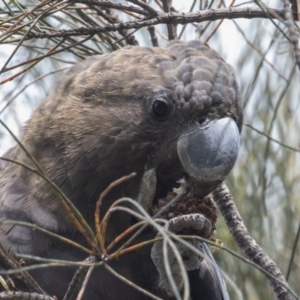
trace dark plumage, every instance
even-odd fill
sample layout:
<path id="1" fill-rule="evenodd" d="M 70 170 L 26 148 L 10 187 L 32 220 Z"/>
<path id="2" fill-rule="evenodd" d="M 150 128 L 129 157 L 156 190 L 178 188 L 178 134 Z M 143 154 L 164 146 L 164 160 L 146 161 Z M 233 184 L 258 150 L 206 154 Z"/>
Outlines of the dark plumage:
<path id="1" fill-rule="evenodd" d="M 71 69 L 61 80 L 49 96 L 33 114 L 25 129 L 21 141 L 40 164 L 47 174 L 63 191 L 81 212 L 93 228 L 95 205 L 100 193 L 113 181 L 132 172 L 136 172 L 137 176 L 112 190 L 105 199 L 102 208 L 103 214 L 116 199 L 124 196 L 136 199 L 145 170 L 152 168 L 156 170 L 157 182 L 155 199 L 165 196 L 174 187 L 177 180 L 188 175 L 177 154 L 177 140 L 190 127 L 226 117 L 233 118 L 240 131 L 242 124 L 242 109 L 237 85 L 233 69 L 223 61 L 217 53 L 204 44 L 197 41 L 186 43 L 174 41 L 167 48 L 127 47 L 110 54 L 91 57 Z M 42 178 L 16 165 L 5 163 L 0 176 L 0 217 L 33 223 L 84 244 L 84 239 L 76 230 L 60 201 Z M 7 225 L 0 225 L 0 242 L 12 253 L 22 253 L 69 260 L 78 260 L 86 258 L 85 254 L 42 233 L 26 227 Z M 111 262 L 111 266 L 119 273 L 152 292 L 156 293 L 157 271 L 151 260 L 150 247 Z M 95 268 L 83 299 L 125 300 L 130 299 L 149 299 L 137 291 L 121 282 L 103 268 Z M 215 274 L 204 260 L 201 271 L 196 270 L 189 273 L 193 300 L 198 299 L 198 295 L 207 295 L 203 299 L 222 299 L 220 287 Z M 32 272 L 37 281 L 48 293 L 61 299 L 74 273 L 74 268 L 50 268 Z M 107 238 L 108 243 L 136 221 L 124 213 L 115 213 L 112 217 Z M 16 145 L 6 156 L 33 165 L 24 152 Z M 144 235 L 143 239 L 157 235 L 149 229 Z"/>

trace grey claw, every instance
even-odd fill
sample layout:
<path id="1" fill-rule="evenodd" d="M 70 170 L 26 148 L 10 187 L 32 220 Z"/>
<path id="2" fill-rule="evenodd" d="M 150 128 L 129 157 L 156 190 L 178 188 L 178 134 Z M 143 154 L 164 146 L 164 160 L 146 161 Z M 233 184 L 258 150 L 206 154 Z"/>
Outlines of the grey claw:
<path id="1" fill-rule="evenodd" d="M 170 220 L 169 221 L 169 230 L 177 233 L 181 231 L 186 228 L 189 228 L 194 229 L 200 232 L 202 237 L 207 237 L 211 231 L 212 226 L 210 221 L 203 215 L 199 213 L 193 213 L 195 214 L 191 214 L 179 216 L 175 217 Z"/>
<path id="2" fill-rule="evenodd" d="M 208 219 L 204 215 L 197 213 L 193 214 L 185 215 L 175 217 L 170 220 L 167 227 L 169 231 L 175 232 L 179 232 L 186 228 L 194 229 L 200 232 L 202 236 L 206 237 L 210 233 L 212 225 Z M 153 263 L 154 263 L 159 274 L 159 280 L 158 284 L 160 289 L 164 291 L 169 296 L 174 296 L 174 292 L 170 283 L 164 266 L 163 241 L 161 240 L 154 244 L 151 250 L 151 256 Z M 185 245 L 180 242 L 174 242 L 175 246 L 182 257 L 184 257 L 183 262 L 186 271 L 194 270 L 199 268 L 203 259 L 203 257 L 197 254 Z M 174 281 L 180 290 L 184 287 L 179 264 L 171 247 L 167 244 L 168 259 Z M 199 250 L 203 251 L 203 243 L 197 240 L 190 240 L 189 243 Z"/>
<path id="3" fill-rule="evenodd" d="M 151 250 L 151 256 L 153 263 L 154 263 L 159 274 L 159 278 L 158 285 L 161 290 L 169 296 L 172 297 L 174 296 L 174 292 L 171 285 L 164 266 L 163 241 L 159 241 L 154 244 Z M 193 251 L 183 244 L 179 242 L 174 242 L 175 246 L 182 257 L 184 257 L 183 261 L 184 267 L 186 271 L 190 271 L 199 268 L 204 257 L 198 255 Z M 183 281 L 180 267 L 178 262 L 173 251 L 169 245 L 167 245 L 167 251 L 168 259 L 171 270 L 172 275 L 178 289 L 182 291 L 183 285 Z M 202 243 L 197 240 L 193 241 L 188 242 L 199 250 L 202 250 Z"/>

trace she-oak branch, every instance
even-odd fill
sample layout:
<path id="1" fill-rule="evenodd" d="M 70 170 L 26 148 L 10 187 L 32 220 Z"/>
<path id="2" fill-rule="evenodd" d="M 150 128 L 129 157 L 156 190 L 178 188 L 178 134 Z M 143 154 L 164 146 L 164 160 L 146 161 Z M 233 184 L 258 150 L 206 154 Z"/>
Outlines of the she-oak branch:
<path id="1" fill-rule="evenodd" d="M 269 7 L 267 11 L 262 11 L 261 9 L 249 8 L 231 8 L 219 9 L 212 9 L 194 12 L 184 13 L 165 13 L 159 12 L 158 15 L 152 18 L 138 20 L 136 21 L 122 22 L 113 24 L 109 24 L 105 26 L 91 27 L 84 27 L 67 30 L 61 30 L 51 33 L 44 32 L 40 33 L 34 33 L 32 32 L 28 35 L 32 38 L 39 38 L 62 37 L 86 35 L 95 34 L 104 32 L 117 31 L 123 29 L 138 29 L 143 27 L 161 24 L 186 24 L 194 22 L 213 21 L 223 19 L 253 18 L 275 18 L 273 19 L 283 18 L 284 14 L 284 10 L 273 9 Z"/>

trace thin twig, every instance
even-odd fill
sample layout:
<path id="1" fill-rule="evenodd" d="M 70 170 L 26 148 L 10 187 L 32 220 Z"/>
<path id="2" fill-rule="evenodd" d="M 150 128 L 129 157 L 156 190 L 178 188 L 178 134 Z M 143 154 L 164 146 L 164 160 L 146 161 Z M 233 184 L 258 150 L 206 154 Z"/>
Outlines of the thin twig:
<path id="1" fill-rule="evenodd" d="M 246 126 L 250 128 L 260 134 L 264 136 L 270 140 L 288 149 L 296 152 L 300 152 L 300 149 L 292 147 L 281 142 L 273 138 L 267 134 L 257 129 L 250 124 L 244 124 L 244 126 Z"/>
<path id="2" fill-rule="evenodd" d="M 182 28 L 182 29 L 179 35 L 178 34 L 178 39 L 180 40 L 187 26 L 187 24 L 185 24 Z M 194 0 L 189 11 L 190 12 L 192 12 L 194 8 L 197 1 L 198 0 Z"/>
<path id="3" fill-rule="evenodd" d="M 87 267 L 82 266 L 81 265 L 75 273 L 70 283 L 69 284 L 68 289 L 63 299 L 64 300 L 71 300 L 79 284 L 79 283 L 83 277 L 87 272 L 88 271 Z M 90 256 L 84 261 L 89 262 L 93 262 L 95 261 L 95 257 L 94 256 Z"/>
<path id="4" fill-rule="evenodd" d="M 142 8 L 140 8 L 136 6 L 129 5 L 129 6 L 124 5 L 120 3 L 116 3 L 108 1 L 87 0 L 86 0 L 69 0 L 69 2 L 74 3 L 79 3 L 91 5 L 106 8 L 112 8 L 117 10 L 124 11 L 124 12 L 128 11 L 143 15 L 149 15 L 149 12 L 146 10 Z"/>
<path id="5" fill-rule="evenodd" d="M 210 39 L 216 32 L 222 23 L 223 23 L 224 19 L 222 19 L 222 20 L 218 22 L 218 23 L 211 33 L 210 34 L 206 39 L 205 42 L 207 43 Z M 230 7 L 232 7 L 235 2 L 235 0 L 232 0 L 229 6 Z"/>
<path id="6" fill-rule="evenodd" d="M 286 276 L 286 280 L 288 281 L 291 273 L 292 267 L 296 252 L 297 247 L 300 237 L 300 223 L 299 223 L 297 232 L 296 237 L 294 242 L 292 251 L 290 261 L 289 259 L 289 264 Z"/>
<path id="7" fill-rule="evenodd" d="M 159 47 L 158 41 L 155 31 L 155 26 L 149 26 L 148 29 L 151 39 L 152 45 L 155 47 Z"/>
<path id="8" fill-rule="evenodd" d="M 248 45 L 256 51 L 261 57 L 264 61 L 266 63 L 277 73 L 280 78 L 284 79 L 285 83 L 286 82 L 287 84 L 288 80 L 270 61 L 266 58 L 266 54 L 261 51 L 256 45 L 249 40 L 244 32 L 240 26 L 233 20 L 234 23 L 237 29 L 242 35 Z"/>
<path id="9" fill-rule="evenodd" d="M 94 266 L 91 266 L 86 273 L 84 281 L 83 280 L 82 286 L 80 290 L 76 299 L 77 300 L 81 300 L 87 285 L 92 272 L 94 270 Z M 93 256 L 90 260 L 91 262 L 96 261 L 96 258 L 94 257 Z"/>
<path id="10" fill-rule="evenodd" d="M 1 292 L 0 295 L 0 300 L 56 300 L 56 299 L 50 296 L 36 293 L 31 293 L 19 291 L 10 291 L 6 292 Z"/>
<path id="11" fill-rule="evenodd" d="M 24 86 L 23 87 L 18 93 L 14 95 L 11 99 L 7 100 L 5 105 L 0 112 L 0 115 L 4 112 L 7 107 L 20 95 L 32 84 L 35 83 L 40 80 L 48 76 L 65 70 L 69 68 L 70 67 L 65 67 L 63 68 L 57 69 L 42 75 L 36 78 Z M 4 99 L 6 98 L 5 96 Z"/>
<path id="12" fill-rule="evenodd" d="M 290 9 L 290 1 L 286 0 L 284 0 L 284 17 L 286 21 L 288 30 L 289 32 L 289 37 L 294 47 L 294 52 L 296 63 L 300 71 L 300 55 L 299 38 L 299 34 L 297 34 L 295 29 L 294 26 L 293 14 L 291 10 Z"/>
<path id="13" fill-rule="evenodd" d="M 33 229 L 31 230 L 37 230 L 44 233 L 69 245 L 75 247 L 88 254 L 90 255 L 94 254 L 92 253 L 94 252 L 85 247 L 71 240 L 53 232 L 45 229 L 37 225 L 30 223 L 20 221 L 10 220 L 0 220 L 0 223 L 9 225 L 10 224 L 23 226 L 28 227 Z"/>
<path id="14" fill-rule="evenodd" d="M 127 0 L 127 1 L 137 5 L 138 6 L 139 6 L 148 12 L 150 16 L 155 16 L 159 13 L 156 10 L 146 3 L 141 0 Z"/>
<path id="15" fill-rule="evenodd" d="M 1 259 L 2 267 L 16 270 L 20 268 L 21 268 L 21 266 L 20 262 L 15 259 L 0 243 L 0 257 L 4 259 Z M 17 274 L 17 280 L 23 281 L 29 289 L 30 293 L 32 291 L 36 291 L 40 293 L 43 293 L 43 291 L 36 281 L 33 278 L 28 272 L 24 272 L 24 274 L 23 275 Z"/>
<path id="16" fill-rule="evenodd" d="M 61 3 L 59 3 L 54 6 L 47 9 L 35 19 L 29 28 L 26 32 L 27 33 L 23 34 L 22 38 L 18 45 L 17 46 L 12 52 L 11 54 L 2 67 L 0 71 L 0 75 L 1 74 L 8 64 L 18 50 L 21 45 L 26 38 L 30 33 L 33 28 L 37 23 L 37 22 L 45 16 L 51 9 L 59 4 Z M 64 3 L 64 1 L 61 2 Z M 5 34 L 7 34 L 6 31 Z"/>
<path id="17" fill-rule="evenodd" d="M 35 11 L 41 7 L 43 7 L 47 4 L 51 2 L 51 0 L 45 0 L 35 6 L 30 10 L 26 12 L 18 19 L 17 20 L 14 24 L 11 25 L 9 29 L 4 32 L 0 35 L 0 39 L 3 36 L 8 34 L 9 33 L 23 21 L 27 16 L 31 14 Z"/>
<path id="18" fill-rule="evenodd" d="M 176 31 L 177 27 L 176 24 L 172 23 L 168 24 L 167 23 L 168 36 L 169 40 L 173 40 L 176 39 L 177 35 Z M 162 0 L 164 12 L 168 13 L 171 12 L 172 2 L 172 0 Z"/>
<path id="19" fill-rule="evenodd" d="M 296 67 L 294 67 L 289 76 L 288 79 L 287 83 L 285 87 L 280 94 L 276 103 L 268 131 L 267 136 L 271 136 L 278 113 L 279 109 L 281 105 L 287 90 L 290 85 L 290 84 L 295 73 Z M 270 139 L 268 139 L 266 145 L 264 153 L 264 162 L 265 162 L 262 173 L 262 198 L 264 206 L 264 211 L 266 215 L 267 210 L 266 208 L 266 204 L 265 197 L 266 199 L 267 178 L 267 165 L 266 163 L 269 155 L 270 149 Z"/>
<path id="20" fill-rule="evenodd" d="M 123 233 L 116 237 L 106 249 L 107 253 L 109 251 L 115 246 L 123 239 L 128 235 L 138 228 L 146 223 L 144 220 L 133 225 L 124 231 Z"/>
<path id="21" fill-rule="evenodd" d="M 149 292 L 137 285 L 130 281 L 126 278 L 121 275 L 110 267 L 108 264 L 104 264 L 105 268 L 111 273 L 119 279 L 124 282 L 130 286 L 134 288 L 145 295 L 146 295 L 150 298 L 156 300 L 163 300 L 163 299 L 156 296 Z"/>
<path id="22" fill-rule="evenodd" d="M 96 204 L 95 215 L 95 225 L 96 233 L 98 241 L 102 254 L 106 255 L 105 244 L 105 237 L 103 237 L 101 233 L 100 222 L 100 209 L 104 198 L 113 188 L 122 183 L 136 176 L 136 173 L 131 173 L 131 174 L 124 176 L 117 180 L 111 183 L 100 195 L 99 199 Z"/>
<path id="23" fill-rule="evenodd" d="M 99 8 L 95 8 L 96 12 L 97 10 L 98 15 L 100 15 L 111 24 L 116 24 L 121 23 L 121 21 L 118 15 L 113 13 L 114 12 L 110 9 L 106 9 L 106 11 L 104 12 L 100 9 Z M 124 39 L 126 40 L 127 44 L 132 45 L 137 45 L 139 44 L 134 35 L 133 32 L 127 32 L 129 31 L 125 29 L 121 29 L 117 32 L 124 38 L 119 40 L 120 41 Z"/>

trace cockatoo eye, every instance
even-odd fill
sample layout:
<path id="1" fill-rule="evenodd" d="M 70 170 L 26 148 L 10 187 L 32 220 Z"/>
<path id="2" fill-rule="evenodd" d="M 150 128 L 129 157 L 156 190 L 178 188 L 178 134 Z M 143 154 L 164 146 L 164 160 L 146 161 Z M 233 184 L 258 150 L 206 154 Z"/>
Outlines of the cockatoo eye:
<path id="1" fill-rule="evenodd" d="M 152 106 L 152 111 L 155 117 L 160 118 L 161 118 L 165 117 L 168 113 L 169 109 L 169 105 L 166 101 L 162 100 L 155 100 Z"/>

